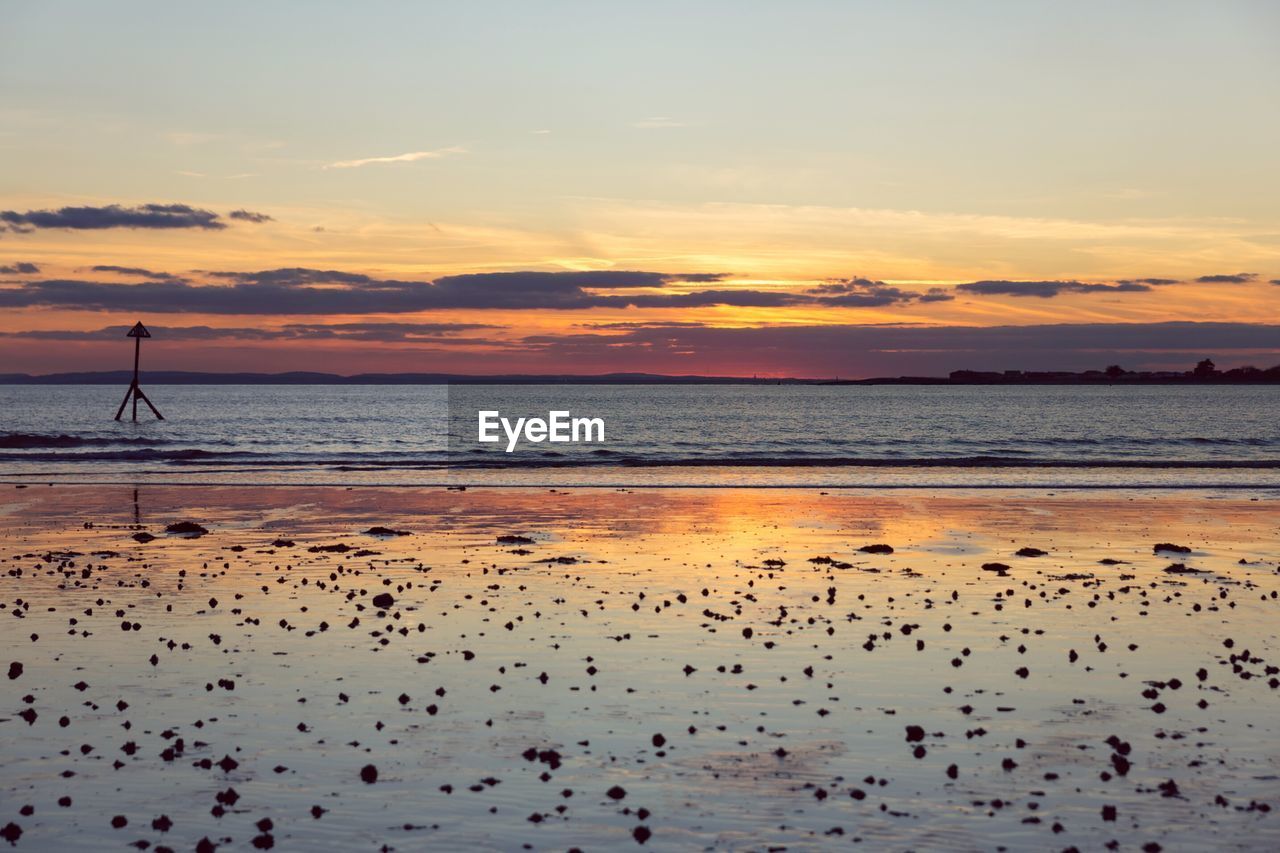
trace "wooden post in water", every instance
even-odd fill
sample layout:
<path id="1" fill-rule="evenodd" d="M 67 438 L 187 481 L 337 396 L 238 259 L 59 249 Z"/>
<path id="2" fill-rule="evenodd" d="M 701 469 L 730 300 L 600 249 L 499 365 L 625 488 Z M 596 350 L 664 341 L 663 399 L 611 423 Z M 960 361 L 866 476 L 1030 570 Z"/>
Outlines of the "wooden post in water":
<path id="1" fill-rule="evenodd" d="M 137 405 L 139 397 L 146 403 L 158 420 L 165 420 L 161 414 L 141 390 L 139 384 L 140 343 L 142 338 L 147 338 L 151 337 L 150 333 L 140 321 L 126 335 L 135 339 L 135 355 L 132 381 L 116 414 L 115 420 L 120 420 L 126 406 L 132 397 L 132 421 L 137 422 Z"/>

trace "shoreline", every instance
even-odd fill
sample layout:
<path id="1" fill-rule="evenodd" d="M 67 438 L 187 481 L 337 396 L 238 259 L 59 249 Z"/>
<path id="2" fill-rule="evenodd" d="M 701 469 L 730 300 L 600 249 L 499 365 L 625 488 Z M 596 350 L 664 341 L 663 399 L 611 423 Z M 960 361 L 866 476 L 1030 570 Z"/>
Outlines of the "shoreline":
<path id="1" fill-rule="evenodd" d="M 272 482 L 244 484 L 233 483 L 157 480 L 65 480 L 59 483 L 33 482 L 0 479 L 0 484 L 22 489 L 44 487 L 74 488 L 83 487 L 218 488 L 260 489 L 265 488 L 390 489 L 440 489 L 451 492 L 464 492 L 477 489 L 505 489 L 549 491 L 587 489 L 662 491 L 666 489 L 697 491 L 701 489 L 780 489 L 784 491 L 874 492 L 882 490 L 924 492 L 1006 491 L 1019 492 L 1280 492 L 1280 483 L 1191 483 L 1182 485 L 1155 483 L 1117 484 L 1061 483 L 1057 484 L 947 483 L 916 484 L 912 483 L 849 484 L 845 483 L 489 483 L 364 483 L 327 482 L 307 483 Z"/>
<path id="2" fill-rule="evenodd" d="M 471 385 L 664 387 L 669 386 L 787 386 L 840 387 L 897 385 L 918 387 L 937 386 L 1089 386 L 1104 387 L 1212 385 L 1219 386 L 1280 385 L 1280 365 L 1266 369 L 1240 368 L 1200 375 L 1192 371 L 1127 371 L 1113 377 L 1100 370 L 1074 371 L 1038 370 L 954 370 L 947 376 L 877 376 L 855 379 L 811 377 L 756 377 L 701 375 L 613 373 L 607 374 L 357 374 L 351 375 L 299 372 L 270 374 L 254 373 L 207 373 L 188 371 L 153 370 L 145 373 L 148 384 L 160 386 L 186 385 L 207 386 L 230 385 L 267 386 L 432 386 Z M 38 386 L 113 385 L 127 384 L 131 378 L 128 371 L 116 370 L 44 374 L 0 373 L 0 385 Z"/>
<path id="3" fill-rule="evenodd" d="M 377 483 L 346 481 L 295 482 L 275 481 L 241 484 L 217 481 L 128 480 L 46 481 L 45 474 L 30 480 L 0 479 L 0 486 L 11 486 L 20 489 L 46 487 L 76 488 L 85 487 L 266 488 L 386 489 L 467 491 L 472 490 L 661 490 L 758 490 L 874 492 L 881 490 L 906 491 L 999 491 L 1032 492 L 1036 491 L 1117 492 L 1257 491 L 1263 493 L 1280 491 L 1280 483 L 1132 484 L 1095 484 L 1083 483 L 985 484 L 937 483 L 927 484 L 893 483 L 871 484 L 817 483 L 651 483 L 633 482 L 611 483 L 559 483 L 551 481 L 528 483 L 452 483 L 448 481 L 421 483 Z"/>

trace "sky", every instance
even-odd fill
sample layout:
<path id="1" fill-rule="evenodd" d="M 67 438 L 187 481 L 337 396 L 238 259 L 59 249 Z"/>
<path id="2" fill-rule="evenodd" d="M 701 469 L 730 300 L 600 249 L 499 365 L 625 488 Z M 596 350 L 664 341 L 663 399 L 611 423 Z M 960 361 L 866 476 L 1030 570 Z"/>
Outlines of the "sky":
<path id="1" fill-rule="evenodd" d="M 181 370 L 514 373 L 644 372 L 807 377 L 942 374 L 954 369 L 1185 369 L 1204 356 L 1224 366 L 1280 364 L 1280 6 L 1267 2 L 895 2 L 108 4 L 0 2 L 0 373 L 128 368 L 132 352 L 123 332 L 140 319 L 152 330 L 145 367 Z"/>

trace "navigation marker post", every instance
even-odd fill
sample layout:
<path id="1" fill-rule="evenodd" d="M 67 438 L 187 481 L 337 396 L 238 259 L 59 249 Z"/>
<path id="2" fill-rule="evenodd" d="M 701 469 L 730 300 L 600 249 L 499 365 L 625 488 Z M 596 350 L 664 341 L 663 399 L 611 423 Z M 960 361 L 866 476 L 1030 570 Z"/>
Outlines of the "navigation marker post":
<path id="1" fill-rule="evenodd" d="M 120 421 L 125 408 L 132 396 L 132 421 L 137 422 L 137 405 L 139 397 L 146 403 L 159 421 L 165 419 L 141 390 L 139 384 L 139 372 L 140 344 L 142 338 L 150 338 L 151 334 L 139 320 L 126 335 L 135 339 L 135 357 L 132 381 L 118 410 L 115 417 L 116 421 Z"/>

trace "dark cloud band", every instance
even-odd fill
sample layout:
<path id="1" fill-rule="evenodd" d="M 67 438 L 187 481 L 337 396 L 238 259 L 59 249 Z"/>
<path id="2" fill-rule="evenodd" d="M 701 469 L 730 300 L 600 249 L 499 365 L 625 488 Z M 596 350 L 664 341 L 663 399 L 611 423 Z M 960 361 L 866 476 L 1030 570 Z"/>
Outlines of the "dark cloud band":
<path id="1" fill-rule="evenodd" d="M 134 206 L 112 205 L 103 206 L 69 206 L 51 210 L 0 210 L 0 228 L 20 233 L 26 233 L 40 229 L 68 230 L 149 229 L 168 230 L 177 229 L 222 230 L 228 225 L 218 213 L 184 204 L 145 204 Z M 255 223 L 270 221 L 270 216 L 245 210 L 237 210 L 227 215 L 230 219 Z"/>
<path id="2" fill-rule="evenodd" d="M 635 270 L 494 272 L 447 276 L 431 281 L 382 279 L 359 273 L 298 267 L 255 271 L 204 271 L 195 280 L 143 268 L 103 264 L 92 270 L 141 280 L 133 282 L 52 279 L 9 282 L 0 288 L 0 307 L 73 308 L 92 311 L 130 311 L 157 314 L 191 313 L 260 315 L 391 314 L 457 309 L 480 310 L 692 309 L 716 307 L 783 308 L 797 307 L 872 308 L 951 301 L 958 295 L 1052 298 L 1066 294 L 1146 293 L 1175 280 L 1149 278 L 1100 283 L 1065 280 L 1024 281 L 986 280 L 918 291 L 859 277 L 830 281 L 804 289 L 757 289 L 733 286 L 724 273 L 667 273 Z M 701 284 L 719 285 L 697 290 L 687 286 Z M 30 272 L 35 265 L 18 265 Z"/>
<path id="3" fill-rule="evenodd" d="M 363 274 L 304 268 L 289 268 L 251 272 L 209 272 L 204 275 L 220 283 L 210 284 L 175 278 L 162 279 L 163 274 L 142 269 L 102 265 L 101 270 L 150 280 L 134 283 L 57 279 L 26 282 L 0 290 L 0 307 L 76 308 L 82 310 L 261 315 L 300 315 L 398 313 L 455 309 L 541 309 L 753 307 L 823 306 L 838 307 L 873 307 L 950 298 L 941 292 L 917 293 L 858 278 L 811 291 L 758 290 L 727 287 L 688 291 L 669 290 L 673 283 L 720 281 L 725 274 L 665 273 L 642 271 L 589 271 L 484 273 L 442 277 L 432 282 L 378 279 Z"/>
<path id="4" fill-rule="evenodd" d="M 1152 289 L 1153 280 L 1125 280 L 1112 283 L 1090 283 L 1072 280 L 1017 281 L 1003 280 L 986 280 L 959 284 L 955 289 L 964 293 L 984 296 L 1003 295 L 1021 297 L 1051 298 L 1066 293 L 1097 293 L 1146 292 Z"/>
<path id="5" fill-rule="evenodd" d="M 1234 284 L 1247 283 L 1253 281 L 1257 278 L 1257 273 L 1252 273 L 1243 272 L 1232 274 L 1220 274 L 1200 276 L 1195 280 L 1199 283 L 1217 283 Z"/>
<path id="6" fill-rule="evenodd" d="M 488 324 L 466 323 L 426 323 L 297 323 L 275 328 L 189 326 L 167 326 L 152 324 L 150 330 L 156 338 L 168 341 L 219 341 L 349 340 L 386 343 L 407 342 L 449 343 L 470 340 L 459 336 L 467 332 L 497 328 Z M 81 341 L 116 340 L 124 337 L 131 325 L 119 325 L 90 330 L 33 330 L 0 332 L 0 337 L 46 340 Z"/>

